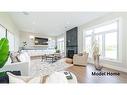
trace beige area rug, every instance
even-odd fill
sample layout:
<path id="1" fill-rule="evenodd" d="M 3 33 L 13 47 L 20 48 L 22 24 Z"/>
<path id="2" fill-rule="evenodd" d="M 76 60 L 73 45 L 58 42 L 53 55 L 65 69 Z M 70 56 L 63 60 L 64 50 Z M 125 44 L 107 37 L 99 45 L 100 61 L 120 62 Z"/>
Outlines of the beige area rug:
<path id="1" fill-rule="evenodd" d="M 34 76 L 43 75 L 41 76 L 49 75 L 57 71 L 61 71 L 69 67 L 73 66 L 73 64 L 68 64 L 64 62 L 64 59 L 60 59 L 62 60 L 59 60 L 53 63 L 43 62 L 42 62 L 39 60 L 32 60 L 30 66 L 30 76 Z"/>

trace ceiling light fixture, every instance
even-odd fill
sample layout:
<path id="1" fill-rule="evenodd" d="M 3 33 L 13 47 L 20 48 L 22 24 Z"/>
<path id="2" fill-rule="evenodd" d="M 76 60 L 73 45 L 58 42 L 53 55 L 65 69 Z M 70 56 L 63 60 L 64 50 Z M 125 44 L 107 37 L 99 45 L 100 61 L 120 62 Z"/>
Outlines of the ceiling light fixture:
<path id="1" fill-rule="evenodd" d="M 29 15 L 29 13 L 27 12 L 23 12 L 24 15 Z"/>
<path id="2" fill-rule="evenodd" d="M 31 35 L 28 37 L 32 40 L 35 38 L 33 37 L 35 36 Z"/>

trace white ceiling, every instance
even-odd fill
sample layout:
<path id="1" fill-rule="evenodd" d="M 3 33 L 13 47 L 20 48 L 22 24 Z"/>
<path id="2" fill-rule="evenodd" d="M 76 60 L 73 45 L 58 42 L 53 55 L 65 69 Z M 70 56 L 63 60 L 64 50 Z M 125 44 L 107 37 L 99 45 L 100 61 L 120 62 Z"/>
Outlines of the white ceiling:
<path id="1" fill-rule="evenodd" d="M 15 24 L 16 24 L 20 31 L 30 32 L 41 33 L 45 35 L 51 36 L 55 36 L 59 35 L 72 28 L 86 23 L 99 17 L 103 16 L 108 13 L 98 12 L 12 12 L 14 13 L 9 13 L 12 18 L 13 19 Z"/>

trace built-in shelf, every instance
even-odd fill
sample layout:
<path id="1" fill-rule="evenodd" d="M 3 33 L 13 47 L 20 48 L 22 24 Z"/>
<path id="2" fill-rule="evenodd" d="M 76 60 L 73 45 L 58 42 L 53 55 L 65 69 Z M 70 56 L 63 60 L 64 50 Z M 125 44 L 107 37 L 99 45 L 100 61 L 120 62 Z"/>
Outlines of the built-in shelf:
<path id="1" fill-rule="evenodd" d="M 26 50 L 44 50 L 48 48 L 48 46 L 46 45 L 30 45 L 22 48 L 21 46 L 21 49 Z"/>
<path id="2" fill-rule="evenodd" d="M 48 45 L 31 45 L 28 47 L 48 47 Z"/>

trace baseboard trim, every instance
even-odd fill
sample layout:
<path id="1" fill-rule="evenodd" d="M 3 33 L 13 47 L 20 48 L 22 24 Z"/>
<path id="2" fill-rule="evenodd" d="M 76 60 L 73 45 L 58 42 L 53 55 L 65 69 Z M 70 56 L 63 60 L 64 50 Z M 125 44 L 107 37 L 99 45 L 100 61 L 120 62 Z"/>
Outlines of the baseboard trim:
<path id="1" fill-rule="evenodd" d="M 104 68 L 105 67 L 111 69 L 112 69 L 122 72 L 127 73 L 127 68 L 123 67 L 119 67 L 111 64 L 102 64 Z M 90 63 L 88 64 L 92 64 L 94 63 Z"/>
<path id="2" fill-rule="evenodd" d="M 107 64 L 103 64 L 103 66 L 108 68 L 116 70 L 127 73 L 127 68 L 121 67 L 116 66 Z"/>

